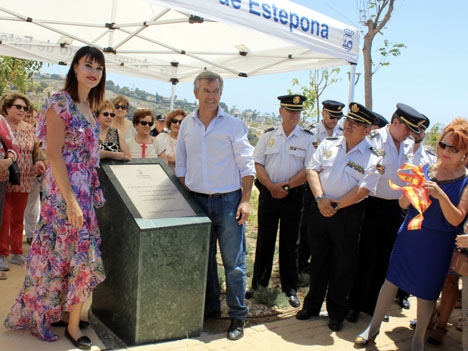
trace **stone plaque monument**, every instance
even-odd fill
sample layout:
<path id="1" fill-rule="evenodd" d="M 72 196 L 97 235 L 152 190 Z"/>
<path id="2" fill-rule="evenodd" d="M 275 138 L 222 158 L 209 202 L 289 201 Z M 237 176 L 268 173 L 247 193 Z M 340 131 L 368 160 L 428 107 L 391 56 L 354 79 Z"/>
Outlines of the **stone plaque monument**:
<path id="1" fill-rule="evenodd" d="M 107 201 L 104 207 L 96 210 L 102 237 L 101 249 L 107 278 L 93 293 L 92 313 L 122 340 L 126 345 L 136 345 L 199 336 L 202 331 L 210 229 L 210 221 L 197 205 L 166 164 L 158 159 L 138 159 L 126 163 L 111 161 L 102 163 L 99 173 L 104 195 Z"/>

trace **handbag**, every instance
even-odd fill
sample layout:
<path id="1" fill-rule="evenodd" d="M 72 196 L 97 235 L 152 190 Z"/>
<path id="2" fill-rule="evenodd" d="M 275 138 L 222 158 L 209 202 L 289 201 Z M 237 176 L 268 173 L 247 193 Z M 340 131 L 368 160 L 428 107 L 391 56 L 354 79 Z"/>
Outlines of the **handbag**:
<path id="1" fill-rule="evenodd" d="M 462 276 L 468 276 L 468 255 L 458 250 L 456 250 L 453 256 L 452 261 L 450 267 L 451 269 Z"/>
<path id="2" fill-rule="evenodd" d="M 20 169 L 16 161 L 12 161 L 14 162 L 9 166 L 9 181 L 11 185 L 19 185 L 21 184 L 20 177 L 21 174 Z"/>

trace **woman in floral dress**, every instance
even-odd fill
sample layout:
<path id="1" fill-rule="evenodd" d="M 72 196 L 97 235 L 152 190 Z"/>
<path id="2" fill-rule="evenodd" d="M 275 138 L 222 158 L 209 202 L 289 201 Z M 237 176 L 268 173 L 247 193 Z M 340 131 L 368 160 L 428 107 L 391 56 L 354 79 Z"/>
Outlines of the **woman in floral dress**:
<path id="1" fill-rule="evenodd" d="M 55 341 L 58 337 L 51 332 L 50 324 L 68 318 L 68 324 L 65 330 L 65 335 L 75 347 L 82 349 L 90 349 L 92 345 L 90 339 L 82 334 L 79 328 L 80 317 L 83 303 L 90 295 L 93 290 L 105 277 L 99 245 L 101 241 L 94 207 L 101 207 L 105 201 L 99 185 L 97 170 L 99 163 L 99 127 L 92 112 L 98 107 L 103 100 L 105 89 L 105 60 L 102 52 L 95 48 L 87 46 L 78 50 L 74 57 L 67 75 L 64 89 L 52 95 L 38 115 L 38 129 L 39 139 L 43 141 L 47 154 L 50 167 L 46 171 L 44 185 L 43 199 L 37 231 L 26 261 L 27 272 L 23 286 L 4 323 L 7 328 L 16 329 L 30 329 L 34 336 L 46 341 Z"/>

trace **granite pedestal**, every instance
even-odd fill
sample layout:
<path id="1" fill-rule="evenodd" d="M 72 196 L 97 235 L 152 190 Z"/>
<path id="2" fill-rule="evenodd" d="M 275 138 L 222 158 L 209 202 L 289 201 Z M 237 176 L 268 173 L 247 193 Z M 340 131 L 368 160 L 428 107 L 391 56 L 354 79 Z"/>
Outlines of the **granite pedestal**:
<path id="1" fill-rule="evenodd" d="M 102 237 L 101 249 L 107 278 L 93 293 L 92 313 L 100 320 L 127 345 L 136 345 L 199 336 L 202 330 L 210 229 L 210 221 L 197 205 L 165 164 L 155 160 L 135 160 L 123 166 L 134 172 L 137 168 L 135 183 L 141 193 L 141 187 L 148 186 L 148 197 L 154 196 L 153 179 L 144 177 L 149 165 L 163 171 L 170 181 L 193 212 L 191 216 L 171 217 L 172 210 L 164 205 L 168 194 L 161 195 L 157 189 L 156 195 L 163 204 L 160 210 L 155 212 L 155 217 L 164 212 L 164 218 L 144 218 L 132 199 L 132 186 L 121 182 L 113 169 L 115 162 L 103 163 L 100 172 L 101 183 L 107 203 L 104 207 L 97 210 L 97 214 Z M 151 199 L 146 199 L 146 192 L 142 192 L 143 206 L 151 206 Z M 140 165 L 146 168 L 140 173 Z M 120 174 L 123 168 L 118 165 Z"/>

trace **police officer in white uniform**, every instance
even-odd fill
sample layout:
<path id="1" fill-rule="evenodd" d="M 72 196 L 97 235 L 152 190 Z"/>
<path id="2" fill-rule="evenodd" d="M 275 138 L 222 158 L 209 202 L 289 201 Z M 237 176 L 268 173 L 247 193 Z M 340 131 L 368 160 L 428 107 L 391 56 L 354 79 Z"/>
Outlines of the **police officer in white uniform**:
<path id="1" fill-rule="evenodd" d="M 315 148 L 324 140 L 328 137 L 336 137 L 342 135 L 342 128 L 338 124 L 339 120 L 343 117 L 343 109 L 346 104 L 333 100 L 326 100 L 322 102 L 323 107 L 321 112 L 322 120 L 314 127 L 310 129 L 314 138 L 313 144 Z M 308 222 L 308 214 L 310 210 L 310 206 L 313 200 L 313 197 L 307 182 L 305 184 L 303 198 L 303 213 L 300 230 L 300 239 L 298 247 L 298 266 L 299 272 L 308 272 L 309 266 L 310 253 L 309 246 L 307 242 Z"/>
<path id="2" fill-rule="evenodd" d="M 306 175 L 305 166 L 311 158 L 314 151 L 311 133 L 298 126 L 305 97 L 300 95 L 287 95 L 278 97 L 280 104 L 279 112 L 282 118 L 281 126 L 266 131 L 260 138 L 254 150 L 254 158 L 259 189 L 258 224 L 258 232 L 252 286 L 253 291 L 260 286 L 267 288 L 271 274 L 278 226 L 280 222 L 279 247 L 279 265 L 282 290 L 288 297 L 290 305 L 299 308 L 300 302 L 297 296 L 297 261 L 296 248 L 302 211 L 302 203 L 303 185 L 306 181 Z"/>
<path id="3" fill-rule="evenodd" d="M 372 316 L 380 289 L 384 281 L 388 265 L 389 259 L 398 230 L 404 218 L 398 202 L 402 192 L 391 189 L 389 185 L 389 179 L 399 186 L 405 186 L 404 182 L 397 177 L 397 170 L 405 163 L 413 163 L 413 148 L 414 142 L 410 135 L 420 133 L 420 126 L 425 120 L 423 115 L 408 105 L 399 103 L 389 125 L 372 131 L 369 136 L 370 140 L 374 147 L 382 153 L 382 161 L 377 168 L 381 175 L 377 188 L 375 196 L 369 196 L 365 201 L 365 216 L 360 237 L 359 261 L 357 275 L 348 299 L 349 309 L 346 319 L 353 323 L 357 322 L 359 315 L 361 311 Z M 409 303 L 407 299 L 408 294 L 400 289 L 398 297 L 402 308 L 409 308 Z"/>
<path id="4" fill-rule="evenodd" d="M 422 144 L 424 140 L 426 135 L 426 131 L 430 124 L 430 120 L 424 114 L 425 121 L 419 125 L 420 133 L 418 134 L 413 134 L 414 144 L 413 152 L 414 154 L 414 164 L 420 166 L 427 164 L 433 164 L 437 162 L 437 158 L 434 152 L 425 148 Z"/>
<path id="5" fill-rule="evenodd" d="M 363 199 L 370 194 L 375 193 L 379 177 L 377 165 L 380 161 L 379 153 L 372 148 L 367 137 L 376 119 L 374 113 L 358 103 L 351 102 L 343 127 L 343 137 L 328 138 L 319 145 L 311 161 L 307 166 L 308 181 L 315 198 L 310 214 L 309 223 L 309 241 L 312 258 L 310 268 L 310 289 L 304 301 L 303 309 L 296 315 L 297 319 L 303 320 L 319 315 L 326 293 L 327 309 L 330 320 L 328 326 L 334 332 L 342 329 L 347 310 L 347 296 L 354 280 L 358 257 L 359 237 L 364 208 Z"/>

